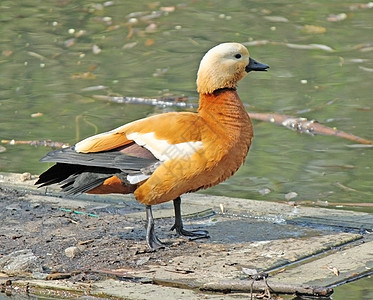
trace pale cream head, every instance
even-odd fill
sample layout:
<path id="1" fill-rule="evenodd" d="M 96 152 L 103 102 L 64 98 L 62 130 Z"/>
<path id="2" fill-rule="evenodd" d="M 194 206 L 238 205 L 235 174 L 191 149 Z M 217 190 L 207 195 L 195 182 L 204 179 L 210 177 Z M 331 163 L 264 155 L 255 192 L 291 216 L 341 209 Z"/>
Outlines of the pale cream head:
<path id="1" fill-rule="evenodd" d="M 225 88 L 236 88 L 238 81 L 247 75 L 245 68 L 249 63 L 249 52 L 244 45 L 237 43 L 223 43 L 214 47 L 207 52 L 201 60 L 197 76 L 197 91 L 202 94 L 210 94 L 218 89 Z"/>

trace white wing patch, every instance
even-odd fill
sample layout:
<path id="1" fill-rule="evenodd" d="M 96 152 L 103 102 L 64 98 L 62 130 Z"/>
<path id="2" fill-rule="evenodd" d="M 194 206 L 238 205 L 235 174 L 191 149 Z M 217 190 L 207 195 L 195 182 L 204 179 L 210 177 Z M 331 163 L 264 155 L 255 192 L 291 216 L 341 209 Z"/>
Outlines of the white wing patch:
<path id="1" fill-rule="evenodd" d="M 128 180 L 130 184 L 136 184 L 149 178 L 151 175 L 142 174 L 130 175 L 131 174 L 127 175 L 127 180 Z"/>
<path id="2" fill-rule="evenodd" d="M 161 161 L 166 161 L 170 159 L 180 158 L 185 159 L 189 158 L 200 149 L 203 147 L 203 143 L 200 141 L 179 143 L 175 144 L 169 144 L 167 140 L 161 140 L 156 138 L 153 132 L 141 134 L 141 133 L 134 132 L 126 135 L 127 139 L 135 141 L 139 145 L 144 147 L 150 151 L 155 157 Z"/>

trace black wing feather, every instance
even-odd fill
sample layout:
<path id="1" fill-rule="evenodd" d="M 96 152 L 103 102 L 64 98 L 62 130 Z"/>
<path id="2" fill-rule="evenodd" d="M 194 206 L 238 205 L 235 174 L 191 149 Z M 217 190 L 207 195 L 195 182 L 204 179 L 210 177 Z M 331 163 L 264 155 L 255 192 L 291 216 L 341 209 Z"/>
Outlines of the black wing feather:
<path id="1" fill-rule="evenodd" d="M 61 149 L 50 152 L 39 161 L 44 162 L 53 162 L 78 165 L 101 167 L 119 169 L 125 171 L 139 171 L 144 168 L 147 168 L 156 163 L 160 161 L 155 158 L 145 158 L 128 155 L 124 154 L 120 151 L 114 150 L 104 152 L 86 153 L 80 153 L 75 151 L 74 147 L 67 148 Z"/>
<path id="2" fill-rule="evenodd" d="M 138 157 L 133 155 L 129 155 L 123 152 L 123 148 L 104 152 L 90 153 L 77 153 L 73 146 L 68 148 L 56 150 L 49 153 L 40 160 L 43 162 L 56 162 L 56 164 L 40 175 L 38 180 L 35 184 L 41 187 L 57 183 L 61 185 L 62 190 L 68 194 L 78 194 L 90 191 L 94 188 L 99 186 L 107 179 L 115 175 L 119 177 L 125 185 L 132 186 L 125 177 L 129 174 L 141 173 L 146 174 L 152 173 L 159 163 L 159 160 L 154 157 Z"/>

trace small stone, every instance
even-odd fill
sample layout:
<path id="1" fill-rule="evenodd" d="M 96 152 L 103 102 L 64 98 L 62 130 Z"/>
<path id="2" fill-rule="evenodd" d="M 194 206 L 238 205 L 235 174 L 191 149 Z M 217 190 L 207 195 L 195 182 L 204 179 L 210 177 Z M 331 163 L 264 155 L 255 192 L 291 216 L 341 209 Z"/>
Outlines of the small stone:
<path id="1" fill-rule="evenodd" d="M 127 23 L 134 24 L 138 23 L 138 19 L 136 18 L 131 18 L 127 21 L 129 22 Z"/>
<path id="2" fill-rule="evenodd" d="M 290 192 L 285 195 L 285 199 L 288 201 L 292 199 L 297 197 L 299 195 L 295 192 Z"/>
<path id="3" fill-rule="evenodd" d="M 65 255 L 68 257 L 73 258 L 79 255 L 80 251 L 81 252 L 79 248 L 74 246 L 70 247 L 69 247 L 65 249 Z"/>
<path id="4" fill-rule="evenodd" d="M 31 180 L 31 174 L 27 172 L 24 172 L 26 173 L 22 173 L 20 176 L 20 180 L 23 182 L 26 181 Z"/>
<path id="5" fill-rule="evenodd" d="M 5 207 L 5 209 L 15 211 L 20 209 L 20 207 L 17 203 L 13 203 Z"/>
<path id="6" fill-rule="evenodd" d="M 92 49 L 93 54 L 97 55 L 98 54 L 102 51 L 100 47 L 98 45 L 94 45 L 93 44 Z"/>
<path id="7" fill-rule="evenodd" d="M 106 16 L 107 17 L 103 17 L 102 19 L 104 22 L 111 23 L 112 21 L 112 17 Z"/>
<path id="8" fill-rule="evenodd" d="M 150 257 L 144 257 L 142 258 L 141 258 L 136 261 L 136 265 L 139 266 L 141 266 L 147 263 L 150 259 Z"/>
<path id="9" fill-rule="evenodd" d="M 263 189 L 259 189 L 259 191 L 258 191 L 260 195 L 266 195 L 272 192 L 271 191 L 269 188 L 261 188 Z"/>
<path id="10" fill-rule="evenodd" d="M 149 24 L 145 29 L 145 32 L 149 33 L 153 33 L 156 32 L 157 28 L 157 25 L 154 23 Z"/>

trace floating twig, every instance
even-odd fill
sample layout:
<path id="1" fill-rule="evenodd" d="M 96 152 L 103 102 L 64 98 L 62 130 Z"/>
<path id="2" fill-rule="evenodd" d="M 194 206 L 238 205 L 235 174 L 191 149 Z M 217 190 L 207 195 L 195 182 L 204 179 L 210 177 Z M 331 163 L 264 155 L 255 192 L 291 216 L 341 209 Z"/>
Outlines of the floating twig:
<path id="1" fill-rule="evenodd" d="M 320 134 L 321 135 L 334 136 L 347 139 L 362 144 L 369 145 L 373 145 L 373 141 L 356 136 L 321 124 L 314 120 L 309 120 L 305 118 L 291 116 L 275 113 L 264 113 L 248 112 L 249 116 L 254 119 L 281 125 L 301 133 L 306 133 L 312 135 Z M 96 99 L 109 101 L 117 103 L 132 104 L 144 104 L 156 106 L 171 107 L 197 108 L 199 104 L 186 102 L 191 98 L 183 97 L 171 97 L 156 99 L 158 98 L 144 98 L 116 96 L 94 95 L 93 97 Z"/>
<path id="2" fill-rule="evenodd" d="M 13 145 L 17 145 L 22 144 L 34 146 L 41 146 L 55 148 L 64 148 L 69 147 L 69 144 L 68 143 L 56 142 L 49 140 L 17 140 L 19 141 L 12 139 L 14 140 L 1 140 L 1 143 L 6 144 Z"/>
<path id="3" fill-rule="evenodd" d="M 199 105 L 196 103 L 188 103 L 187 101 L 191 100 L 191 98 L 185 97 L 174 97 L 152 98 L 131 97 L 117 96 L 95 95 L 92 95 L 94 99 L 108 101 L 117 103 L 122 104 L 142 104 L 155 106 L 170 107 L 174 107 L 191 108 L 196 109 Z"/>
<path id="4" fill-rule="evenodd" d="M 306 133 L 312 135 L 319 135 L 334 136 L 350 140 L 359 144 L 367 145 L 365 147 L 373 147 L 373 140 L 366 139 L 349 133 L 326 126 L 319 123 L 315 120 L 309 120 L 305 118 L 286 115 L 275 113 L 266 113 L 248 112 L 249 116 L 253 119 L 273 123 L 277 125 L 280 125 L 300 133 Z M 192 109 L 196 109 L 199 105 L 188 101 L 196 99 L 187 97 L 176 97 L 170 96 L 168 97 L 156 98 L 127 97 L 121 96 L 93 95 L 95 99 L 113 102 L 121 104 L 139 104 L 166 107 L 178 107 Z M 1 140 L 1 143 L 13 145 L 20 144 L 26 144 L 34 146 L 42 146 L 54 148 L 62 148 L 69 147 L 68 143 L 55 142 L 48 140 L 20 141 L 9 140 Z M 83 121 L 87 122 L 97 130 L 97 127 L 86 120 Z M 78 129 L 78 122 L 81 116 L 78 116 L 76 121 Z"/>
<path id="5" fill-rule="evenodd" d="M 253 119 L 264 121 L 284 126 L 288 128 L 296 131 L 301 133 L 305 133 L 313 135 L 319 134 L 320 135 L 334 136 L 347 139 L 353 141 L 357 143 L 368 145 L 373 145 L 373 141 L 356 136 L 345 132 L 340 130 L 337 130 L 321 124 L 314 120 L 309 120 L 305 118 L 299 118 L 292 116 L 284 115 L 276 113 L 262 113 L 248 112 L 249 116 Z"/>

